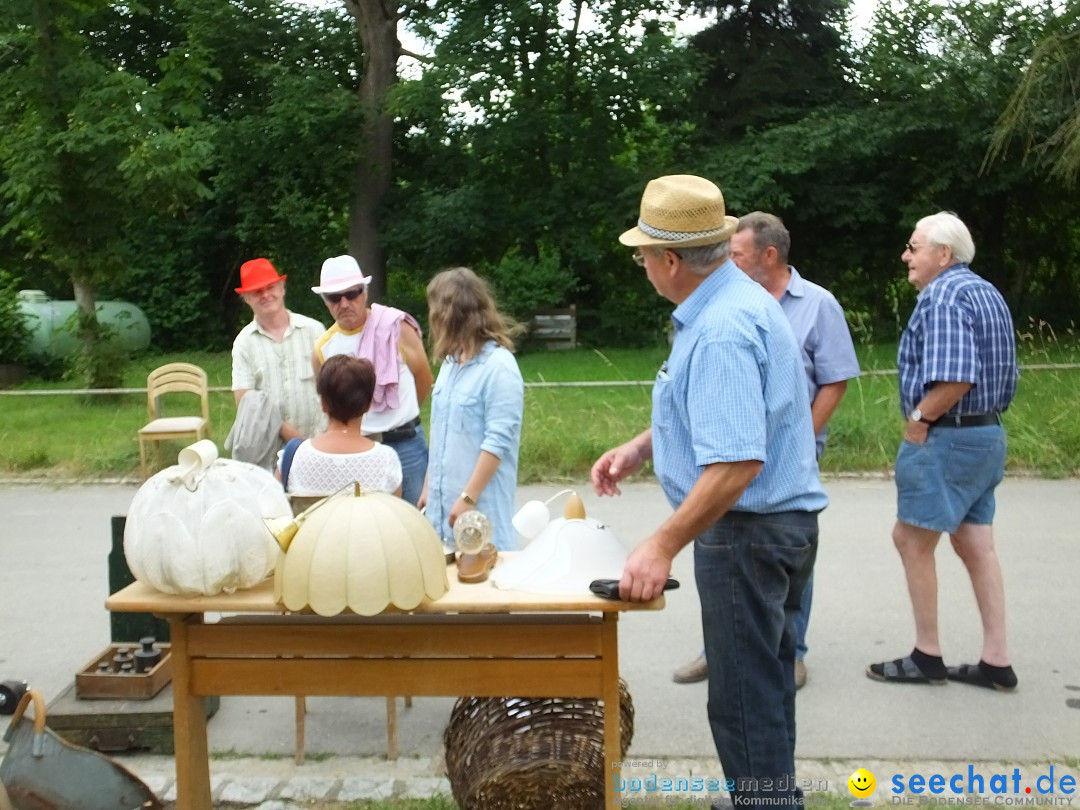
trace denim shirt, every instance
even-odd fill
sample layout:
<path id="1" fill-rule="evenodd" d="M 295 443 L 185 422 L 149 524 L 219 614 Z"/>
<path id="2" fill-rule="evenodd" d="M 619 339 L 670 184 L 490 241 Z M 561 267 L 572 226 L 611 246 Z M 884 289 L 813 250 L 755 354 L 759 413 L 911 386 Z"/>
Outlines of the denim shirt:
<path id="1" fill-rule="evenodd" d="M 493 527 L 492 541 L 501 551 L 517 548 L 517 537 L 511 522 L 514 510 L 524 397 L 523 381 L 513 353 L 489 339 L 475 357 L 462 364 L 452 357 L 445 358 L 433 387 L 430 423 L 427 516 L 438 533 L 448 545 L 452 545 L 453 535 L 448 519 L 451 509 L 464 490 L 473 472 L 481 451 L 488 451 L 501 460 L 491 481 L 481 493 L 470 493 L 477 501 L 476 509 L 491 519 Z"/>
<path id="2" fill-rule="evenodd" d="M 777 301 L 729 260 L 711 273 L 673 313 L 675 335 L 670 357 L 658 373 L 653 393 L 652 425 L 655 472 L 669 501 L 675 509 L 683 502 L 706 466 L 718 462 L 762 461 L 763 467 L 732 508 L 746 512 L 820 511 L 829 503 L 819 481 L 807 386 L 800 352 L 790 325 Z"/>

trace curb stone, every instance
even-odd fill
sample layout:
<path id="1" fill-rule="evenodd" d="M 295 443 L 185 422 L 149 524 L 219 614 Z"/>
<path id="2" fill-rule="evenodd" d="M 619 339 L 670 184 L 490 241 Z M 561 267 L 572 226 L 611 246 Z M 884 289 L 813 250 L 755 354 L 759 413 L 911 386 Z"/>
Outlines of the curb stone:
<path id="1" fill-rule="evenodd" d="M 416 758 L 389 762 L 380 757 L 334 757 L 296 767 L 291 761 L 251 757 L 212 763 L 211 787 L 215 802 L 258 810 L 297 810 L 318 801 L 318 808 L 346 807 L 348 803 L 361 800 L 428 798 L 434 796 L 452 796 L 449 780 L 439 773 L 443 765 L 440 758 Z M 1040 761 L 904 761 L 869 759 L 863 760 L 797 760 L 797 776 L 801 782 L 812 781 L 810 791 L 848 798 L 847 778 L 861 767 L 878 776 L 878 789 L 872 799 L 877 806 L 887 806 L 897 801 L 888 784 L 893 775 L 903 775 L 906 781 L 912 774 L 963 774 L 972 765 L 989 780 L 990 774 L 1010 774 L 1018 767 L 1029 781 L 1053 767 L 1056 781 L 1068 774 L 1080 785 L 1080 763 Z M 120 760 L 166 802 L 176 802 L 174 760 L 170 757 L 138 756 Z M 663 762 L 662 770 L 681 777 L 723 780 L 723 773 L 715 758 L 671 758 L 634 755 L 637 762 Z M 669 794 L 687 800 L 727 805 L 726 797 L 701 791 Z M 628 807 L 657 798 L 643 789 L 624 792 Z M 903 795 L 916 805 L 937 803 L 931 795 L 915 796 L 907 792 Z M 1063 806 L 1080 806 L 1080 787 Z M 653 768 L 642 771 L 642 777 L 661 771 Z M 978 795 L 993 799 L 988 791 Z"/>

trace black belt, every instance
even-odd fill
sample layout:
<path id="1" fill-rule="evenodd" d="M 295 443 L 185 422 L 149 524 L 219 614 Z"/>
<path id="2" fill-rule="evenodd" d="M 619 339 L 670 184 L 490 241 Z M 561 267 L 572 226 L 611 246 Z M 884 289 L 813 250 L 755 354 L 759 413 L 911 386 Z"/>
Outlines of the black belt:
<path id="1" fill-rule="evenodd" d="M 957 428 L 966 427 L 989 426 L 1001 424 L 1001 417 L 999 413 L 989 413 L 987 414 L 951 415 L 945 415 L 934 421 L 929 423 L 929 427 L 953 427 Z"/>
<path id="2" fill-rule="evenodd" d="M 383 443 L 391 443 L 404 441 L 416 437 L 416 429 L 422 424 L 419 416 L 404 424 L 383 433 L 367 434 L 367 437 L 375 441 L 379 441 Z"/>

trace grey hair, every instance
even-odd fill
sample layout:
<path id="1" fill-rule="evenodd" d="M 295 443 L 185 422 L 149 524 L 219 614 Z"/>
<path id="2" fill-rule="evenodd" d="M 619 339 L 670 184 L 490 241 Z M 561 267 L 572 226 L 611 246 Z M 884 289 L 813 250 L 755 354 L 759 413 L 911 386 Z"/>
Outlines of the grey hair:
<path id="1" fill-rule="evenodd" d="M 775 215 L 759 211 L 754 211 L 739 218 L 736 232 L 752 230 L 755 250 L 759 253 L 770 246 L 776 248 L 778 259 L 783 263 L 787 265 L 791 241 L 789 232 L 780 218 Z"/>
<path id="2" fill-rule="evenodd" d="M 677 254 L 692 273 L 703 276 L 707 275 L 720 264 L 727 260 L 730 254 L 730 239 L 721 242 L 709 245 L 681 248 L 674 244 L 668 245 L 655 245 L 651 246 L 658 254 L 670 249 Z"/>
<path id="3" fill-rule="evenodd" d="M 962 220 L 952 212 L 943 211 L 922 218 L 916 224 L 915 229 L 922 231 L 930 242 L 935 245 L 950 247 L 954 258 L 957 262 L 970 263 L 975 257 L 975 246 L 969 230 Z"/>

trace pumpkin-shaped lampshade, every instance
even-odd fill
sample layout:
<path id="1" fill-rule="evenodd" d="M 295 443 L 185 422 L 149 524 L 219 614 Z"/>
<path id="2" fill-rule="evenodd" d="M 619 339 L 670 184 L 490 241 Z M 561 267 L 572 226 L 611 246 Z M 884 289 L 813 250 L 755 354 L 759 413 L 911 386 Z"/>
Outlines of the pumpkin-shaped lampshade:
<path id="1" fill-rule="evenodd" d="M 357 487 L 350 492 L 329 498 L 308 511 L 286 551 L 280 552 L 275 570 L 275 599 L 290 611 L 310 610 L 327 617 L 349 610 L 368 617 L 382 612 L 389 606 L 411 611 L 423 601 L 440 599 L 449 588 L 443 544 L 427 519 L 415 507 L 396 496 L 385 493 L 365 493 Z"/>
<path id="2" fill-rule="evenodd" d="M 150 477 L 136 493 L 128 512 L 124 537 L 124 549 L 128 565 L 136 579 L 166 593 L 191 596 L 227 593 L 253 586 L 272 573 L 278 548 L 262 519 L 287 516 L 292 512 L 280 484 L 271 474 L 253 464 L 217 458 L 217 447 L 208 439 L 182 449 L 177 464 Z"/>

